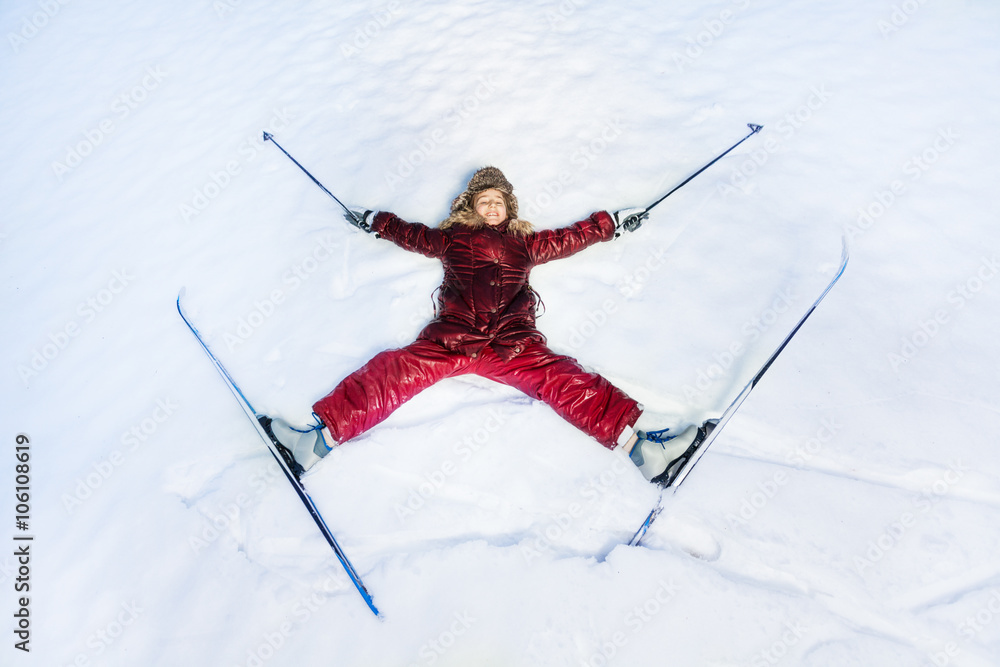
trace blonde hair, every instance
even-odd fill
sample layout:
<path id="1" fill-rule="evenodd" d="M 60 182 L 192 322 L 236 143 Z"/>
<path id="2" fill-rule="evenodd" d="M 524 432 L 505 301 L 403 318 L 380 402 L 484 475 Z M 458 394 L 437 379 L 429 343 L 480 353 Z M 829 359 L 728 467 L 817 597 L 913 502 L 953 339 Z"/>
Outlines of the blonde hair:
<path id="1" fill-rule="evenodd" d="M 438 225 L 440 229 L 447 230 L 457 225 L 461 225 L 476 228 L 486 226 L 485 219 L 473 209 L 475 197 L 481 193 L 477 193 L 466 198 L 459 210 L 453 210 L 451 214 Z M 533 225 L 528 221 L 515 217 L 509 219 L 507 231 L 519 236 L 525 236 L 533 232 Z M 505 207 L 508 212 L 517 210 L 516 200 L 512 202 L 512 194 L 499 190 L 504 199 Z"/>

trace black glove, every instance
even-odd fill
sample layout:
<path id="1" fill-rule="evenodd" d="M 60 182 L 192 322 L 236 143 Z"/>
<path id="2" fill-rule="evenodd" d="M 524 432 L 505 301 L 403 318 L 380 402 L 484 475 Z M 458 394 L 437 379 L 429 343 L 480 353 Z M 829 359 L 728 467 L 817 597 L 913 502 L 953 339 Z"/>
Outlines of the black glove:
<path id="1" fill-rule="evenodd" d="M 648 212 L 643 208 L 630 208 L 617 211 L 613 213 L 616 227 L 616 237 L 621 235 L 625 231 L 632 232 L 638 229 L 641 225 L 649 216 Z"/>
<path id="2" fill-rule="evenodd" d="M 368 233 L 372 232 L 371 226 L 376 212 L 371 210 L 363 209 L 350 209 L 350 213 L 345 213 L 344 218 L 351 224 Z"/>

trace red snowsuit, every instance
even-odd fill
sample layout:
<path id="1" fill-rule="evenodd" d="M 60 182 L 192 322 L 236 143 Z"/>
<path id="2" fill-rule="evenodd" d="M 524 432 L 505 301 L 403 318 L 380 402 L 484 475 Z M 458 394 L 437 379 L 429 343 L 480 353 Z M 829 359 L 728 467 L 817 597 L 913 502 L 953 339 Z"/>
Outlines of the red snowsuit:
<path id="1" fill-rule="evenodd" d="M 611 449 L 622 432 L 636 421 L 642 409 L 637 403 L 601 376 L 584 370 L 574 359 L 551 352 L 535 325 L 536 296 L 528 282 L 531 267 L 570 255 L 590 245 L 613 238 L 615 226 L 610 214 L 601 211 L 568 227 L 519 235 L 508 231 L 506 222 L 498 227 L 457 225 L 444 230 L 404 221 L 389 213 L 377 213 L 371 230 L 405 249 L 442 260 L 445 276 L 439 291 L 437 316 L 408 347 L 382 352 L 345 379 L 313 408 L 339 444 L 348 441 L 384 420 L 405 401 L 445 377 L 473 373 L 514 387 L 549 405 L 561 416 Z"/>

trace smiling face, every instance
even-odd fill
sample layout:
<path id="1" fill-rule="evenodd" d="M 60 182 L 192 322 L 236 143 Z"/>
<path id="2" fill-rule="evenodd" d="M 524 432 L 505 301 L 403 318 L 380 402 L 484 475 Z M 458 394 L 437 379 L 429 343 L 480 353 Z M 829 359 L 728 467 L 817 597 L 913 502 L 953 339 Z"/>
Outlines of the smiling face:
<path id="1" fill-rule="evenodd" d="M 503 195 L 499 190 L 493 189 L 489 189 L 477 194 L 474 199 L 474 208 L 477 214 L 485 220 L 487 225 L 496 226 L 504 222 L 507 218 L 507 213 L 505 200 Z"/>

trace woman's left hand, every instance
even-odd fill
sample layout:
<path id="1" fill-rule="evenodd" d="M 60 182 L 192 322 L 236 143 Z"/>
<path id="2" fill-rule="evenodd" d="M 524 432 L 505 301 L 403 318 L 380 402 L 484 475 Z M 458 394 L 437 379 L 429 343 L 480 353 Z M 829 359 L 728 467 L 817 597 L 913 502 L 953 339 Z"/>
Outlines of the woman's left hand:
<path id="1" fill-rule="evenodd" d="M 625 231 L 631 232 L 637 230 L 641 225 L 643 221 L 647 219 L 649 215 L 645 208 L 628 208 L 614 212 L 613 217 L 615 221 L 616 229 L 616 236 L 620 236 Z"/>

